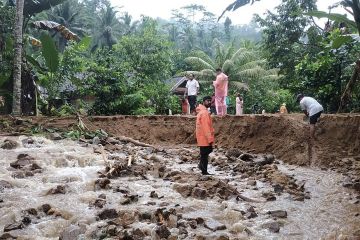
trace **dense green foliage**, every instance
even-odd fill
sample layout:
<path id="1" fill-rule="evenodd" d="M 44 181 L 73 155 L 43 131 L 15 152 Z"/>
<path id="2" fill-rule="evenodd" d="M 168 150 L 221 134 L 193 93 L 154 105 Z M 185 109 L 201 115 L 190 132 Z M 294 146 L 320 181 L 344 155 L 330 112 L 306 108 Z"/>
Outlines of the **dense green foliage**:
<path id="1" fill-rule="evenodd" d="M 208 11 L 205 6 L 193 4 L 172 11 L 172 20 L 152 19 L 147 17 L 134 21 L 131 15 L 111 5 L 110 0 L 60 0 L 42 1 L 25 0 L 24 69 L 32 69 L 38 88 L 39 106 L 44 114 L 71 114 L 81 110 L 87 110 L 89 114 L 164 114 L 180 112 L 179 97 L 172 95 L 168 79 L 190 72 L 194 72 L 201 85 L 200 95 L 211 95 L 213 91 L 211 83 L 215 78 L 214 70 L 220 66 L 229 77 L 230 84 L 229 95 L 231 109 L 234 109 L 235 97 L 238 93 L 243 94 L 246 114 L 250 112 L 253 105 L 257 103 L 267 112 L 276 112 L 282 102 L 286 103 L 290 111 L 300 110 L 294 100 L 294 96 L 300 92 L 318 98 L 328 112 L 336 112 L 346 84 L 353 74 L 353 63 L 359 58 L 358 54 L 360 46 L 358 38 L 354 37 L 357 29 L 357 22 L 342 16 L 316 11 L 316 0 L 283 0 L 273 13 L 268 12 L 264 17 L 257 16 L 250 24 L 242 26 L 233 25 L 231 18 L 225 17 L 218 22 L 218 16 Z M 6 0 L 0 0 L 0 96 L 11 92 L 11 77 L 13 66 L 13 37 L 14 8 L 5 4 Z M 360 90 L 358 86 L 352 89 L 350 103 L 346 105 L 348 111 L 359 111 Z M 329 17 L 329 27 L 323 28 L 315 24 L 313 17 Z M 227 10 L 234 10 L 253 1 L 236 0 Z M 346 23 L 350 26 L 345 29 L 341 27 Z M 23 89 L 25 96 L 27 90 Z"/>
<path id="2" fill-rule="evenodd" d="M 14 21 L 14 16 L 15 12 L 13 7 L 3 5 L 0 1 L 0 87 L 8 81 L 12 71 L 13 51 L 13 46 L 14 44 L 12 38 L 13 25 Z"/>
<path id="3" fill-rule="evenodd" d="M 268 13 L 262 20 L 258 15 L 256 19 L 263 28 L 263 48 L 271 66 L 280 68 L 280 72 L 283 76 L 280 86 L 294 94 L 302 92 L 318 99 L 324 106 L 327 111 L 332 112 L 336 112 L 338 108 L 341 95 L 346 84 L 349 80 L 353 70 L 352 65 L 359 56 L 358 51 L 360 44 L 356 41 L 342 41 L 346 38 L 353 39 L 348 36 L 344 36 L 340 29 L 340 23 L 335 21 L 331 24 L 331 28 L 325 29 L 320 29 L 308 15 L 302 13 L 312 10 L 316 10 L 316 1 L 312 0 L 290 0 L 284 1 L 277 7 L 277 14 Z M 352 102 L 348 110 L 355 110 L 357 106 L 359 92 L 354 92 Z"/>

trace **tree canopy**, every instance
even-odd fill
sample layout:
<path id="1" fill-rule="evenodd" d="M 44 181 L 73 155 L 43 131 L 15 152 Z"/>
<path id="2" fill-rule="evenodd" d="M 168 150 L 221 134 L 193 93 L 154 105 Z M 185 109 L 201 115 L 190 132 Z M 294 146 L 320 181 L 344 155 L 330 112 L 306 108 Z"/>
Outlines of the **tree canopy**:
<path id="1" fill-rule="evenodd" d="M 206 6 L 193 4 L 172 10 L 172 19 L 153 19 L 144 16 L 140 19 L 135 19 L 121 8 L 113 6 L 109 0 L 49 0 L 44 1 L 24 0 L 24 39 L 23 75 L 31 79 L 22 79 L 30 86 L 22 87 L 24 104 L 34 106 L 34 99 L 38 97 L 38 106 L 27 110 L 26 114 L 34 114 L 38 108 L 44 114 L 55 114 L 64 106 L 66 110 L 76 98 L 91 99 L 75 106 L 84 108 L 91 114 L 165 114 L 170 109 L 175 113 L 180 110 L 179 98 L 170 94 L 169 78 L 192 72 L 201 81 L 202 94 L 212 94 L 211 81 L 215 79 L 214 69 L 222 68 L 229 77 L 230 87 L 230 98 L 233 104 L 235 94 L 240 93 L 245 97 L 245 112 L 249 112 L 253 104 L 258 103 L 268 112 L 276 112 L 282 102 L 286 102 L 290 111 L 300 110 L 294 101 L 294 96 L 301 92 L 319 99 L 328 112 L 336 112 L 340 104 L 344 111 L 358 111 L 360 95 L 354 63 L 358 60 L 360 11 L 358 0 L 343 0 L 338 4 L 348 11 L 350 17 L 332 13 L 329 5 L 330 12 L 317 11 L 316 0 L 296 0 L 282 1 L 273 11 L 261 16 L 256 15 L 248 25 L 235 25 L 230 17 L 221 17 L 228 11 L 235 11 L 244 5 L 261 4 L 264 0 L 237 0 L 224 9 L 224 14 L 218 16 L 207 10 Z M 0 95 L 6 96 L 8 105 L 0 111 L 8 111 L 11 101 L 14 47 L 15 41 L 13 37 L 15 8 L 9 1 L 1 0 L 0 5 Z M 323 27 L 318 25 L 314 18 L 328 18 L 327 24 Z"/>

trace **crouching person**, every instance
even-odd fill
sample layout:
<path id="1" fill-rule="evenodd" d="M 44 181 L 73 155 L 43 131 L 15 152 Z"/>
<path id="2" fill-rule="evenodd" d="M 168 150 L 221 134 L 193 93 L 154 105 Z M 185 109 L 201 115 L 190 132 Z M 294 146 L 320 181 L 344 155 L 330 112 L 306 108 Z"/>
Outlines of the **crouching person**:
<path id="1" fill-rule="evenodd" d="M 201 171 L 203 175 L 209 175 L 207 170 L 208 160 L 209 154 L 213 151 L 214 137 L 214 131 L 210 114 L 207 108 L 211 107 L 211 102 L 212 98 L 209 96 L 203 98 L 203 103 L 199 105 L 196 109 L 197 116 L 196 123 L 196 134 L 197 144 L 200 148 L 200 162 L 198 166 Z"/>

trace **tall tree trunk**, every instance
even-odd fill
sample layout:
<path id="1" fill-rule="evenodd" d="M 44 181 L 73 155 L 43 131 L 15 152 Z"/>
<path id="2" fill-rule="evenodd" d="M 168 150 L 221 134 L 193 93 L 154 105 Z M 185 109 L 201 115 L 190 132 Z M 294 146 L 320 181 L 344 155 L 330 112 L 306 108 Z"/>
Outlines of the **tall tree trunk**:
<path id="1" fill-rule="evenodd" d="M 355 20 L 357 27 L 359 35 L 360 35 L 360 5 L 359 0 L 353 0 L 350 2 L 349 0 L 348 3 L 351 7 L 353 11 L 354 20 Z"/>
<path id="2" fill-rule="evenodd" d="M 338 113 L 341 113 L 346 106 L 349 102 L 351 98 L 351 95 L 355 86 L 356 82 L 359 78 L 360 72 L 360 59 L 356 61 L 356 64 L 351 78 L 349 82 L 348 82 L 342 95 L 341 98 L 338 110 Z"/>
<path id="3" fill-rule="evenodd" d="M 22 32 L 23 22 L 23 18 L 24 0 L 17 0 L 16 3 L 16 13 L 14 33 L 15 43 L 14 69 L 13 80 L 13 97 L 12 114 L 15 115 L 20 115 L 21 113 L 21 74 L 22 56 L 22 52 L 23 36 Z"/>

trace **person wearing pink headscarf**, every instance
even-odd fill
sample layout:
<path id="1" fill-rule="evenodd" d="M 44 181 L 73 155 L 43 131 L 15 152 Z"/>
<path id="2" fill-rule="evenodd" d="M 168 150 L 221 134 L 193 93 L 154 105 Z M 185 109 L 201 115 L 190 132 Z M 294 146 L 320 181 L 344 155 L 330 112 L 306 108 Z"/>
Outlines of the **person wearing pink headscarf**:
<path id="1" fill-rule="evenodd" d="M 215 89 L 215 105 L 217 113 L 217 115 L 222 116 L 226 115 L 227 111 L 227 107 L 225 104 L 225 97 L 227 96 L 228 90 L 228 76 L 224 74 L 220 68 L 216 70 L 216 80 L 212 82 Z"/>

